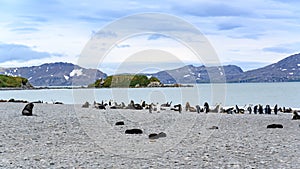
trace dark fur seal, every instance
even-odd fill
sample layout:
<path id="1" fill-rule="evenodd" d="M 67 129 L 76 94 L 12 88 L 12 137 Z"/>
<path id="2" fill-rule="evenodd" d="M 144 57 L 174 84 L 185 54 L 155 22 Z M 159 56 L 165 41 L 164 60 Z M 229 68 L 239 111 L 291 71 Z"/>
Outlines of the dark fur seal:
<path id="1" fill-rule="evenodd" d="M 141 134 L 144 132 L 140 129 L 127 129 L 125 132 L 125 134 Z"/>
<path id="2" fill-rule="evenodd" d="M 22 115 L 27 116 L 32 116 L 33 115 L 32 112 L 34 105 L 33 103 L 28 103 L 24 108 L 22 111 Z"/>

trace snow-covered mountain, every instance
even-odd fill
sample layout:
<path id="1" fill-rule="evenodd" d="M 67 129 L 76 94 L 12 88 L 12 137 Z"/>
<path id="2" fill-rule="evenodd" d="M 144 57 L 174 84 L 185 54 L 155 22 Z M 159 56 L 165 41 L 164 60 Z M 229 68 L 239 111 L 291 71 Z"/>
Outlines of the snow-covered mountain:
<path id="1" fill-rule="evenodd" d="M 236 78 L 240 77 L 244 72 L 243 71 L 240 67 L 234 65 L 218 66 L 214 66 L 210 67 L 202 66 L 196 67 L 192 65 L 188 65 L 177 69 L 162 71 L 152 74 L 151 75 L 158 78 L 161 82 L 165 84 L 184 83 L 184 84 L 191 83 L 202 83 L 219 82 L 223 82 L 227 81 L 228 82 L 236 80 Z"/>
<path id="2" fill-rule="evenodd" d="M 106 74 L 97 69 L 88 69 L 69 63 L 65 63 L 60 62 L 56 63 L 49 63 L 38 66 L 27 67 L 11 68 L 0 68 L 0 74 L 3 74 L 13 76 L 19 76 L 27 78 L 32 85 L 37 86 L 86 86 L 92 83 L 96 80 L 100 78 L 106 78 Z"/>
<path id="3" fill-rule="evenodd" d="M 246 72 L 240 77 L 239 81 L 242 82 L 285 82 L 300 81 L 300 54 L 297 54 L 290 56 L 278 62 L 258 69 L 252 70 Z"/>
<path id="4" fill-rule="evenodd" d="M 259 82 L 285 82 L 300 81 L 300 54 L 295 54 L 284 59 L 276 63 L 257 69 L 244 72 L 240 67 L 233 65 L 229 65 L 218 67 L 214 66 L 210 67 L 202 66 L 196 67 L 192 65 L 185 66 L 177 69 L 167 70 L 158 72 L 150 75 L 158 78 L 162 83 L 170 84 L 171 83 L 200 83 L 221 82 L 236 83 Z"/>
<path id="5" fill-rule="evenodd" d="M 276 63 L 257 69 L 244 72 L 240 67 L 234 65 L 218 66 L 212 66 L 212 67 L 188 65 L 177 69 L 166 70 L 151 74 L 146 75 L 157 77 L 162 83 L 166 84 L 183 83 L 181 84 L 196 83 L 225 82 L 233 83 L 234 82 L 238 83 L 253 82 L 281 82 L 300 81 L 300 54 L 295 54 L 284 59 Z M 0 74 L 15 76 L 19 76 L 27 78 L 32 85 L 37 86 L 86 86 L 93 83 L 100 78 L 104 79 L 108 76 L 106 74 L 97 69 L 88 69 L 69 63 L 64 63 L 60 62 L 58 63 L 49 63 L 38 66 L 13 68 L 0 68 Z"/>

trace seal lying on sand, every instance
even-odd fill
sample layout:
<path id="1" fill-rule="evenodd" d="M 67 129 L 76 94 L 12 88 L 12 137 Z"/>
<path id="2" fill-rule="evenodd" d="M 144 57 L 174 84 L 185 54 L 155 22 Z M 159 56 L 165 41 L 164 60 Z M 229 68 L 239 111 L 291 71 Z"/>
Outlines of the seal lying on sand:
<path id="1" fill-rule="evenodd" d="M 141 134 L 144 132 L 140 129 L 127 129 L 125 132 L 125 134 Z"/>
<path id="2" fill-rule="evenodd" d="M 292 112 L 294 113 L 292 120 L 300 120 L 300 116 L 296 111 Z"/>
<path id="3" fill-rule="evenodd" d="M 171 110 L 178 111 L 180 114 L 182 110 L 182 108 L 181 104 L 177 104 L 179 105 L 174 105 L 174 108 L 171 108 Z"/>
<path id="4" fill-rule="evenodd" d="M 32 116 L 32 112 L 34 105 L 33 103 L 28 103 L 24 108 L 22 111 L 22 115 L 28 116 Z"/>
<path id="5" fill-rule="evenodd" d="M 283 128 L 283 125 L 281 124 L 271 124 L 266 126 L 268 127 L 266 128 Z"/>
<path id="6" fill-rule="evenodd" d="M 190 106 L 190 103 L 188 102 L 186 102 L 186 105 L 185 110 L 188 111 L 192 112 L 196 112 L 196 109 L 194 107 Z"/>
<path id="7" fill-rule="evenodd" d="M 90 106 L 89 102 L 85 102 L 82 106 L 82 108 L 89 108 L 89 104 Z"/>

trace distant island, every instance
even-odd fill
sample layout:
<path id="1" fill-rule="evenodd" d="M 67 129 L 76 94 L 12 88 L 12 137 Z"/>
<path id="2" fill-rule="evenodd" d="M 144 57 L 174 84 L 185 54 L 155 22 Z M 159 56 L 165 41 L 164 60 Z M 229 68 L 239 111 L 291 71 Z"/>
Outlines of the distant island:
<path id="1" fill-rule="evenodd" d="M 0 75 L 0 88 L 10 89 L 11 88 L 16 89 L 14 88 L 25 89 L 29 89 L 34 87 L 29 83 L 28 79 L 21 77 L 16 77 L 5 75 Z"/>
<path id="2" fill-rule="evenodd" d="M 132 74 L 125 74 L 121 75 L 117 75 L 109 76 L 107 78 L 103 79 L 99 79 L 95 81 L 96 82 L 87 86 L 90 88 L 136 88 L 155 87 L 189 87 L 193 85 L 189 85 L 173 84 L 167 84 L 169 85 L 162 84 L 158 78 L 152 76 L 150 77 L 145 76 L 147 75 L 139 74 L 134 75 Z"/>

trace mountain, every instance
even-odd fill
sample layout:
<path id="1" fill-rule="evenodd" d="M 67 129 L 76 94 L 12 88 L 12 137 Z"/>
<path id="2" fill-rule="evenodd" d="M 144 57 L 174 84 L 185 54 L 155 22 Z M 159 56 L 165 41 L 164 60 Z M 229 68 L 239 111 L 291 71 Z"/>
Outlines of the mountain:
<path id="1" fill-rule="evenodd" d="M 234 83 L 259 82 L 283 82 L 300 81 L 300 54 L 295 54 L 284 59 L 276 63 L 257 69 L 244 72 L 240 67 L 234 65 L 218 66 L 213 66 L 209 67 L 188 65 L 180 68 L 162 71 L 152 74 L 145 74 L 148 76 L 152 76 L 158 78 L 162 84 L 169 84 L 182 83 L 180 84 L 197 83 L 223 82 Z M 88 69 L 69 63 L 64 63 L 60 62 L 58 63 L 49 63 L 38 66 L 14 68 L 0 68 L 0 74 L 15 76 L 21 76 L 28 79 L 31 84 L 35 86 L 87 86 L 94 83 L 97 79 L 104 79 L 108 76 L 106 74 L 97 69 Z"/>
<path id="2" fill-rule="evenodd" d="M 190 83 L 201 83 L 220 82 L 229 81 L 231 82 L 236 80 L 236 77 L 238 77 L 242 76 L 244 72 L 243 71 L 240 67 L 234 65 L 218 66 L 208 67 L 202 66 L 196 67 L 192 65 L 188 65 L 177 69 L 162 71 L 152 74 L 150 75 L 157 78 L 163 83 L 166 84 L 181 83 L 185 84 Z M 223 72 L 224 72 L 226 76 L 224 76 Z"/>
<path id="3" fill-rule="evenodd" d="M 21 76 L 27 78 L 32 85 L 37 86 L 86 86 L 91 83 L 100 78 L 106 78 L 107 75 L 97 69 L 88 69 L 69 63 L 65 63 L 60 62 L 56 63 L 49 63 L 38 66 L 27 67 L 11 68 L 0 68 L 0 74 L 8 75 L 13 76 Z"/>
<path id="4" fill-rule="evenodd" d="M 300 54 L 296 54 L 291 56 L 290 56 L 276 63 L 257 69 L 248 71 L 243 74 L 239 79 L 240 82 L 285 82 L 300 81 Z"/>
<path id="5" fill-rule="evenodd" d="M 32 88 L 32 86 L 26 78 L 20 77 L 16 77 L 4 75 L 0 75 L 0 88 L 18 88 L 27 89 Z"/>
<path id="6" fill-rule="evenodd" d="M 185 84 L 190 83 L 202 83 L 219 82 L 223 82 L 226 80 L 227 83 L 235 83 L 258 82 L 285 82 L 300 81 L 300 54 L 295 54 L 284 59 L 276 63 L 257 69 L 244 72 L 240 67 L 233 65 L 219 66 L 221 67 L 214 66 L 210 67 L 202 66 L 196 67 L 192 65 L 188 65 L 177 69 L 162 71 L 152 74 L 151 75 L 158 78 L 161 82 L 166 84 L 177 83 L 181 83 Z"/>

